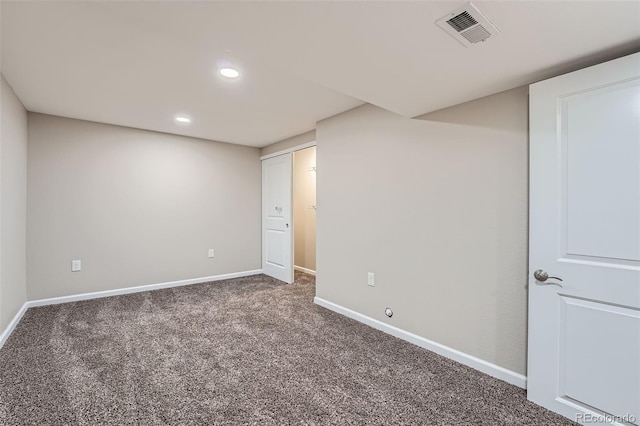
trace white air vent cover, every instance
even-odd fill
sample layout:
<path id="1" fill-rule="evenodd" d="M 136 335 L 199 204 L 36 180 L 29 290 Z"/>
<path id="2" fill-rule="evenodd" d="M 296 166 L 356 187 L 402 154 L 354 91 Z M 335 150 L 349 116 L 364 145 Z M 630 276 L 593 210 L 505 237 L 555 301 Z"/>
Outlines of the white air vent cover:
<path id="1" fill-rule="evenodd" d="M 499 35 L 500 31 L 471 3 L 450 13 L 435 22 L 439 26 L 462 44 L 467 47 L 471 46 L 477 43 Z"/>

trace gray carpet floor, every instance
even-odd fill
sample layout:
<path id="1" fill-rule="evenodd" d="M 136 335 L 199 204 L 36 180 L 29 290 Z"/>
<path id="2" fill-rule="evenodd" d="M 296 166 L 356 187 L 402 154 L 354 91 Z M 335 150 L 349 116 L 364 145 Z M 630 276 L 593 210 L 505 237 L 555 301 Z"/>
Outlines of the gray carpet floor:
<path id="1" fill-rule="evenodd" d="M 66 424 L 90 425 L 103 424 L 125 425 L 184 424 L 304 424 L 521 425 L 560 425 L 573 423 L 527 401 L 525 391 L 313 304 L 315 285 L 313 276 L 298 273 L 294 285 L 286 285 L 263 275 L 30 309 L 0 352 L 0 423 L 5 425 Z"/>

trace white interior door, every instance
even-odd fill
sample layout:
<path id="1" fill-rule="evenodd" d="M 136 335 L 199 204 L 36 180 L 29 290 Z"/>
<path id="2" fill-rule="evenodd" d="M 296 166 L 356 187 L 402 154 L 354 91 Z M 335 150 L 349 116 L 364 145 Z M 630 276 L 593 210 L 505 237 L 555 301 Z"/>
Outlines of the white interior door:
<path id="1" fill-rule="evenodd" d="M 293 283 L 293 250 L 292 227 L 292 153 L 262 160 L 262 264 L 264 273 L 287 283 Z"/>
<path id="2" fill-rule="evenodd" d="M 640 417 L 640 54 L 635 54 L 535 84 L 530 87 L 530 264 L 529 297 L 528 396 L 532 401 L 582 423 L 608 419 L 623 424 L 638 424 Z"/>

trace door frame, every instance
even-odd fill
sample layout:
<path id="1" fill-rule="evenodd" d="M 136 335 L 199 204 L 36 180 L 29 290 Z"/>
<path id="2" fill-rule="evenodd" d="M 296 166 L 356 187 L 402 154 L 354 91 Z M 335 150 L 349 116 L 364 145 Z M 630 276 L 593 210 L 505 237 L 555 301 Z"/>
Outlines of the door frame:
<path id="1" fill-rule="evenodd" d="M 261 156 L 260 159 L 261 161 L 267 159 L 285 154 L 290 153 L 308 148 L 317 146 L 316 140 L 310 142 L 293 146 L 279 151 Z"/>
<path id="2" fill-rule="evenodd" d="M 287 154 L 313 147 L 317 147 L 317 142 L 314 140 L 309 142 L 292 146 L 272 153 L 260 156 L 260 160 L 261 162 L 268 159 Z M 295 276 L 295 260 L 293 262 L 295 250 L 295 237 L 294 239 L 296 225 L 293 213 L 293 190 L 292 192 L 292 198 L 291 227 L 292 236 L 291 241 L 291 252 L 292 254 L 291 271 L 292 276 Z M 264 222 L 261 223 L 261 239 L 264 234 Z M 293 172 L 291 175 L 291 184 L 293 189 Z M 295 158 L 292 157 L 292 162 L 295 162 Z M 316 235 L 316 247 L 317 245 L 317 233 Z M 261 222 L 263 213 L 261 212 Z M 264 250 L 263 246 L 261 243 L 262 250 Z M 262 252 L 261 257 L 265 255 Z M 264 186 L 264 182 L 262 182 L 262 186 Z M 293 164 L 292 169 L 293 171 Z"/>

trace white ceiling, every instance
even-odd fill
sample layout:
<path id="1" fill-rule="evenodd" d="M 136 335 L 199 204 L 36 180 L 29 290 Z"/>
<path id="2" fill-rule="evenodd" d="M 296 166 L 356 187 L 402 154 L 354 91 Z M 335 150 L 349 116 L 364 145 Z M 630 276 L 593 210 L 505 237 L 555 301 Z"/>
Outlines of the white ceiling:
<path id="1" fill-rule="evenodd" d="M 154 2 L 47 2 L 1 1 L 1 71 L 29 111 L 32 111 L 253 146 L 265 145 L 313 129 L 316 121 L 368 102 L 410 118 L 415 116 L 542 79 L 564 71 L 640 50 L 640 1 L 510 1 L 478 1 L 473 3 L 503 32 L 501 36 L 467 49 L 436 26 L 434 22 L 466 1 L 244 2 Z M 219 65 L 231 64 L 243 73 L 238 80 L 228 81 L 216 74 Z M 175 124 L 173 119 L 176 114 L 187 114 L 194 120 L 189 126 Z"/>

